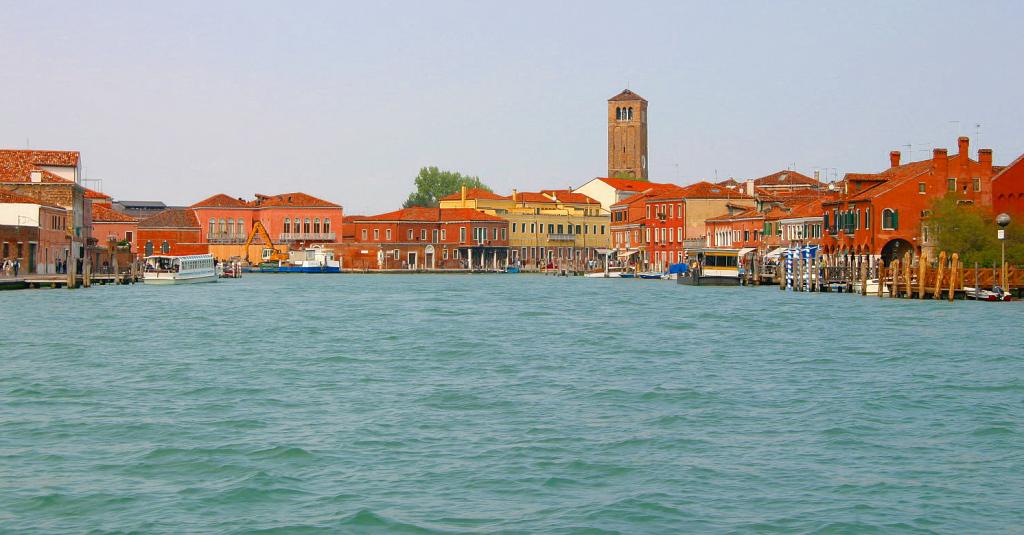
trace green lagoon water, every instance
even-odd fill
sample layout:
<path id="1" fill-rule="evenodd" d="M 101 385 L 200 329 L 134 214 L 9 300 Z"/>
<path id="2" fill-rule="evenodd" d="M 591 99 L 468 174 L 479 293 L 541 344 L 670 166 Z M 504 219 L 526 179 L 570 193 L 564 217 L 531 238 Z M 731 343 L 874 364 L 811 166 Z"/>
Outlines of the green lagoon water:
<path id="1" fill-rule="evenodd" d="M 689 288 L 662 281 L 601 280 L 520 275 L 448 276 L 253 276 L 211 285 L 0 292 L 0 533 L 1019 533 L 1024 531 L 1024 306 L 1018 304 L 944 303 L 779 292 L 776 288 Z"/>

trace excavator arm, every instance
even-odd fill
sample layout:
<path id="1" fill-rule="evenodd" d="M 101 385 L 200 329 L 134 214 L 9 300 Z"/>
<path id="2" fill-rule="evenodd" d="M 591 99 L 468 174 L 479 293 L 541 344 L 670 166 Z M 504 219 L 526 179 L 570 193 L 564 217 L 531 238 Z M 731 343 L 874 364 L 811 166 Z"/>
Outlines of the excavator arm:
<path id="1" fill-rule="evenodd" d="M 255 221 L 252 229 L 244 245 L 245 257 L 245 261 L 250 264 L 252 263 L 249 257 L 249 248 L 252 244 L 256 236 L 259 235 L 266 247 L 274 248 L 274 245 L 269 234 L 259 220 Z"/>

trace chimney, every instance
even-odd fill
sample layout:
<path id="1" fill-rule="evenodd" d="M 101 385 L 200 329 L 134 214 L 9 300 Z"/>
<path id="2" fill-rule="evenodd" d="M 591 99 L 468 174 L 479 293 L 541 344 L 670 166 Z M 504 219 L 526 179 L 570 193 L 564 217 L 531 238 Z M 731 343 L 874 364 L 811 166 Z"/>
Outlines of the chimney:
<path id="1" fill-rule="evenodd" d="M 514 204 L 518 202 L 518 194 L 517 189 L 513 188 L 512 191 L 512 199 Z"/>
<path id="2" fill-rule="evenodd" d="M 958 151 L 959 155 L 967 157 L 968 153 L 969 145 L 969 140 L 967 136 L 962 136 L 958 138 Z"/>
<path id="3" fill-rule="evenodd" d="M 467 189 L 465 185 L 462 185 L 460 190 L 462 207 L 465 207 L 465 203 L 467 198 Z"/>
<path id="4" fill-rule="evenodd" d="M 30 180 L 34 183 L 38 183 L 42 182 L 42 170 L 32 170 L 30 173 Z"/>
<path id="5" fill-rule="evenodd" d="M 935 174 L 942 178 L 946 178 L 948 175 L 948 166 L 947 149 L 943 148 L 937 148 L 933 150 L 933 169 L 935 170 Z"/>
<path id="6" fill-rule="evenodd" d="M 992 173 L 992 149 L 978 149 L 978 161 L 985 176 L 991 177 Z"/>
<path id="7" fill-rule="evenodd" d="M 749 196 L 753 197 L 755 193 L 754 183 L 754 179 L 747 179 L 744 184 L 745 193 Z"/>
<path id="8" fill-rule="evenodd" d="M 898 167 L 900 164 L 901 155 L 900 151 L 891 151 L 889 157 L 890 155 L 890 167 Z"/>

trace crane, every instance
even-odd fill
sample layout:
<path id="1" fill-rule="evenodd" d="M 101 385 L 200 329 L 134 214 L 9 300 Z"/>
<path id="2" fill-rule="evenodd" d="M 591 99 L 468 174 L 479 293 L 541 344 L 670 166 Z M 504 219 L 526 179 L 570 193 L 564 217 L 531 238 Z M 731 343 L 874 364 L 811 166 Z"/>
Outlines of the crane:
<path id="1" fill-rule="evenodd" d="M 244 245 L 244 258 L 246 263 L 252 265 L 249 255 L 249 248 L 257 235 L 261 238 L 265 245 L 262 252 L 261 260 L 266 261 L 274 261 L 287 260 L 289 255 L 280 252 L 275 248 L 270 236 L 260 220 L 255 221 L 252 229 Z"/>

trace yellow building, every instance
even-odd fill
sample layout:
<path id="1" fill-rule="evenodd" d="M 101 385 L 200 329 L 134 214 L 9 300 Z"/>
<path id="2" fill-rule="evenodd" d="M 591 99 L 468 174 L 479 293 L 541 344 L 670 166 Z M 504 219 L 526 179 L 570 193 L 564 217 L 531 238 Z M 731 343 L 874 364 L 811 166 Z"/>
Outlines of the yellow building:
<path id="1" fill-rule="evenodd" d="M 597 250 L 609 248 L 609 215 L 596 200 L 570 190 L 543 190 L 539 192 L 519 192 L 514 189 L 511 196 L 502 196 L 484 190 L 463 188 L 460 192 L 441 198 L 440 208 L 474 208 L 506 219 L 509 223 L 509 243 L 511 263 L 527 269 L 541 269 L 549 266 L 569 268 L 578 270 L 593 266 L 602 258 Z"/>

